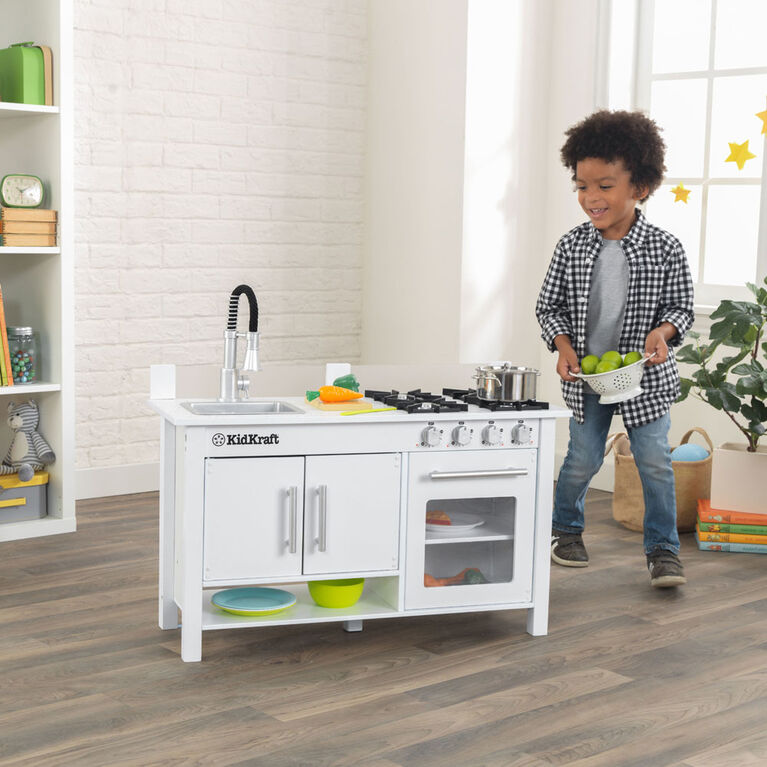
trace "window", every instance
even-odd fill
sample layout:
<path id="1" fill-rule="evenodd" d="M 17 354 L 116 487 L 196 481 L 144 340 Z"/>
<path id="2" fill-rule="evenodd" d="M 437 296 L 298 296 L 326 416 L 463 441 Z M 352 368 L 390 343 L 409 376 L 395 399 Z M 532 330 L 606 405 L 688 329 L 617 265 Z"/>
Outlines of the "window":
<path id="1" fill-rule="evenodd" d="M 648 219 L 679 237 L 685 247 L 696 286 L 696 305 L 716 305 L 721 298 L 743 298 L 750 296 L 743 283 L 760 282 L 767 274 L 767 195 L 762 194 L 763 180 L 767 174 L 767 115 L 761 120 L 757 113 L 767 111 L 767 46 L 763 40 L 767 24 L 767 3 L 762 0 L 628 0 L 614 0 L 602 3 L 602 33 L 609 46 L 607 74 L 600 85 L 609 108 L 637 108 L 646 111 L 663 128 L 667 149 L 667 177 L 647 204 Z M 689 193 L 685 204 L 671 190 L 681 184 Z M 742 156 L 740 163 L 726 160 L 733 155 L 731 143 Z"/>

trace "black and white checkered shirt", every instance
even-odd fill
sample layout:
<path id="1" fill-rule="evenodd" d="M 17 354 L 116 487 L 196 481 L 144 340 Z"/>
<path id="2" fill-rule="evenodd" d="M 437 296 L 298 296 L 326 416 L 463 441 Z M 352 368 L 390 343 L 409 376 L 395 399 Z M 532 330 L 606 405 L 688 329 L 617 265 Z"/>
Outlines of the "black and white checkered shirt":
<path id="1" fill-rule="evenodd" d="M 679 376 L 672 347 L 679 346 L 693 322 L 693 286 L 686 257 L 681 243 L 672 235 L 650 224 L 637 208 L 635 222 L 627 235 L 620 241 L 629 267 L 629 281 L 623 326 L 617 351 L 623 354 L 635 350 L 644 352 L 646 336 L 663 322 L 670 322 L 678 332 L 669 342 L 669 354 L 666 363 L 646 367 L 642 381 L 643 394 L 619 404 L 619 410 L 627 427 L 635 427 L 651 422 L 665 413 L 680 393 Z M 586 325 L 592 271 L 603 244 L 602 236 L 590 221 L 566 233 L 558 242 L 536 304 L 536 315 L 542 329 L 542 337 L 551 351 L 555 350 L 553 342 L 557 335 L 568 334 L 579 360 L 585 355 Z M 578 421 L 583 422 L 583 382 L 561 382 L 564 399 Z"/>

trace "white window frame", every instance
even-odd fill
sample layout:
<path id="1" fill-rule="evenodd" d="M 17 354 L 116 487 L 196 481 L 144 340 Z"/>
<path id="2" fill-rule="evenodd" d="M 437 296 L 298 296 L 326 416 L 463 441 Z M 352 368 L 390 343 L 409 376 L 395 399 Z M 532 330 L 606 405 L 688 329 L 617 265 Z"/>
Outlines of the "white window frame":
<path id="1" fill-rule="evenodd" d="M 649 114 L 651 87 L 653 82 L 664 80 L 708 79 L 703 178 L 664 177 L 663 183 L 674 186 L 681 182 L 700 185 L 702 192 L 700 251 L 698 255 L 698 281 L 695 285 L 695 306 L 697 313 L 708 314 L 722 299 L 749 300 L 754 297 L 745 286 L 718 285 L 703 282 L 707 208 L 709 184 L 723 185 L 729 184 L 762 186 L 758 232 L 756 271 L 755 283 L 761 284 L 767 274 L 767 194 L 764 189 L 764 182 L 767 177 L 767 133 L 760 148 L 762 161 L 762 178 L 708 178 L 713 84 L 714 78 L 753 74 L 767 74 L 767 66 L 738 69 L 718 69 L 713 68 L 717 6 L 722 0 L 711 0 L 711 30 L 708 68 L 691 72 L 652 74 L 652 51 L 655 0 L 598 0 L 598 43 L 602 54 L 598 57 L 595 84 L 597 106 L 601 108 L 616 108 L 610 90 L 621 85 L 611 82 L 610 74 L 614 67 L 614 56 L 630 57 L 632 63 L 629 81 L 625 86 L 630 92 L 628 108 L 641 110 Z M 620 12 L 622 25 L 613 24 L 613 17 Z M 633 23 L 626 24 L 627 14 Z"/>

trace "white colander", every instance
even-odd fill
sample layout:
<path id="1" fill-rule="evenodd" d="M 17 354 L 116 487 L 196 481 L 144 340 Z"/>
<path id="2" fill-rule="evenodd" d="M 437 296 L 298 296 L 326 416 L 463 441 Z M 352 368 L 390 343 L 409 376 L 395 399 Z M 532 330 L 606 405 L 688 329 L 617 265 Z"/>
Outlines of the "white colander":
<path id="1" fill-rule="evenodd" d="M 621 402 L 635 397 L 643 392 L 640 383 L 644 370 L 644 364 L 656 354 L 655 353 L 627 366 L 608 372 L 588 375 L 580 373 L 572 373 L 572 375 L 586 381 L 596 393 L 601 395 L 599 402 L 603 404 L 609 404 Z"/>

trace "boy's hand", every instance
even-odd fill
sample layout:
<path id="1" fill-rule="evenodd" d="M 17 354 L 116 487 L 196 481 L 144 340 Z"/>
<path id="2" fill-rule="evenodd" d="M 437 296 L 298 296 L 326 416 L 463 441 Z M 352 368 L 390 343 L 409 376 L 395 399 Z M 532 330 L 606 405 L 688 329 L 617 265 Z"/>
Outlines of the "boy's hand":
<path id="1" fill-rule="evenodd" d="M 665 322 L 648 334 L 645 344 L 645 356 L 647 357 L 653 353 L 656 355 L 646 363 L 649 366 L 665 363 L 668 356 L 668 348 L 667 341 L 671 339 L 676 333 L 676 329 L 671 323 Z"/>
<path id="2" fill-rule="evenodd" d="M 554 343 L 559 353 L 556 370 L 562 380 L 569 381 L 576 381 L 580 380 L 570 374 L 574 372 L 580 372 L 579 360 L 575 351 L 571 344 L 569 337 L 562 335 L 554 338 Z"/>

